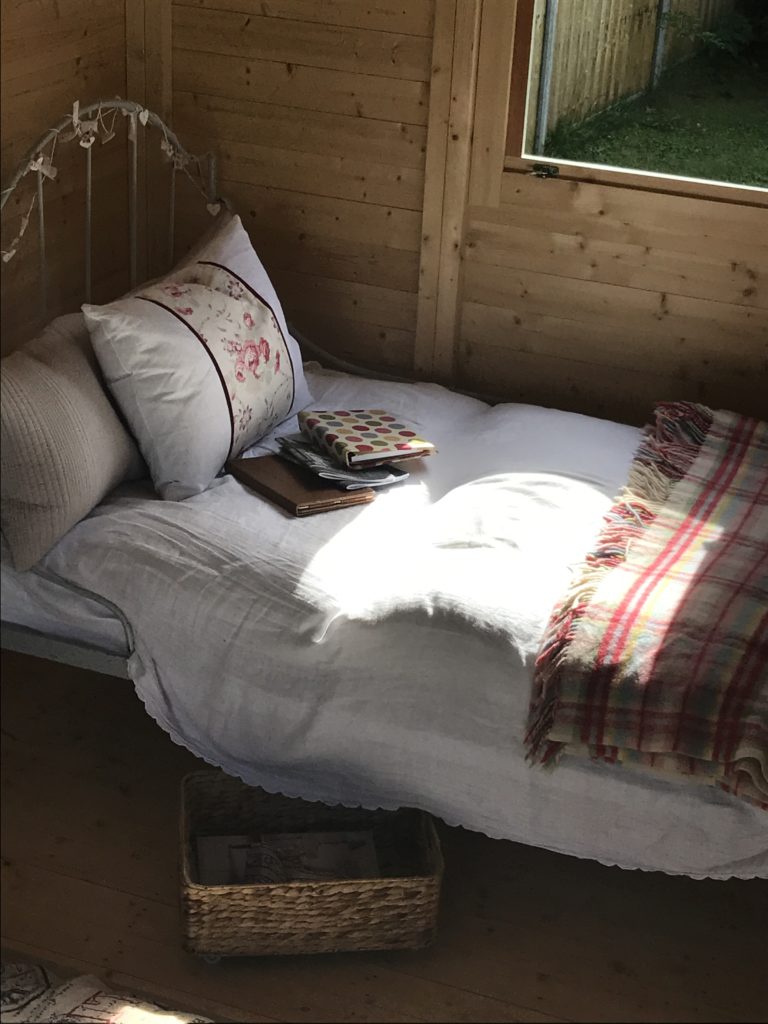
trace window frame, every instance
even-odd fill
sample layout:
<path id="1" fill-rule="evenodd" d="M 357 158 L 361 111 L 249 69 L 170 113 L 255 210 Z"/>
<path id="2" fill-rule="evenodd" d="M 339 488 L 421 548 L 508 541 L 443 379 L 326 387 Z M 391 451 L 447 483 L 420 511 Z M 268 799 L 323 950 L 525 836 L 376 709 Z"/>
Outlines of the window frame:
<path id="1" fill-rule="evenodd" d="M 517 0 L 514 22 L 514 36 L 512 42 L 512 61 L 503 168 L 505 172 L 535 173 L 534 165 L 543 163 L 557 168 L 557 176 L 562 179 L 615 186 L 696 198 L 733 202 L 761 207 L 768 206 L 768 188 L 694 178 L 634 169 L 628 169 L 548 157 L 526 156 L 524 148 L 527 100 L 532 47 L 535 0 Z"/>

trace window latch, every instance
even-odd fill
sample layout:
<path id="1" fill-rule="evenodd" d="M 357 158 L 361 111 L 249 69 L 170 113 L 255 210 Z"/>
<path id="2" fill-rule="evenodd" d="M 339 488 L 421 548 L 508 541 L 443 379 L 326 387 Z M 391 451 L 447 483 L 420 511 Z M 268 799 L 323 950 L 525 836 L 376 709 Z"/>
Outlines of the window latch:
<path id="1" fill-rule="evenodd" d="M 531 174 L 540 178 L 555 178 L 559 176 L 559 167 L 556 165 L 541 163 L 534 163 L 530 172 Z"/>

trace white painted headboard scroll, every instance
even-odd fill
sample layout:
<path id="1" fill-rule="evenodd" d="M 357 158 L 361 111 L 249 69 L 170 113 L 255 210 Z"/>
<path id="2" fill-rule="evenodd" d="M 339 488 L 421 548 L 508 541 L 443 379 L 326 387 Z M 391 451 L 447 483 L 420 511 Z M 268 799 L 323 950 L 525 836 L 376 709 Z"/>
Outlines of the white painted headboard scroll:
<path id="1" fill-rule="evenodd" d="M 72 111 L 42 135 L 21 160 L 10 180 L 0 194 L 0 211 L 29 173 L 36 175 L 36 188 L 22 217 L 19 231 L 7 249 L 1 250 L 2 262 L 7 263 L 15 256 L 35 210 L 38 224 L 40 309 L 44 323 L 48 317 L 49 296 L 45 225 L 45 183 L 58 177 L 54 159 L 58 144 L 77 141 L 85 152 L 84 299 L 92 302 L 92 260 L 93 238 L 92 207 L 92 150 L 94 143 L 106 144 L 116 136 L 115 127 L 118 116 L 128 119 L 129 162 L 128 231 L 131 288 L 138 286 L 138 237 L 139 131 L 146 128 L 156 128 L 160 135 L 160 148 L 171 167 L 167 214 L 169 267 L 173 263 L 175 228 L 175 185 L 177 172 L 185 173 L 202 197 L 211 216 L 215 216 L 222 207 L 231 205 L 218 194 L 216 157 L 213 151 L 195 156 L 182 146 L 175 134 L 158 115 L 134 101 L 117 99 L 101 100 L 83 107 L 75 101 Z M 318 359 L 324 366 L 353 374 L 395 381 L 409 381 L 415 378 L 398 376 L 341 359 L 305 337 L 289 324 L 292 334 L 297 338 L 305 354 Z"/>
<path id="2" fill-rule="evenodd" d="M 39 247 L 40 301 L 43 315 L 48 316 L 48 268 L 46 254 L 45 215 L 45 182 L 56 178 L 55 154 L 58 144 L 76 141 L 86 150 L 85 173 L 84 301 L 91 301 L 93 236 L 92 211 L 92 148 L 95 142 L 105 144 L 115 137 L 115 126 L 118 115 L 128 119 L 129 160 L 128 235 L 130 282 L 132 288 L 138 285 L 138 159 L 140 130 L 149 127 L 159 130 L 160 148 L 171 166 L 168 202 L 168 250 L 172 257 L 175 228 L 175 191 L 176 173 L 180 171 L 190 179 L 205 200 L 211 214 L 217 213 L 221 202 L 217 194 L 216 159 L 212 151 L 196 157 L 183 147 L 174 133 L 158 115 L 135 102 L 118 99 L 97 101 L 82 108 L 76 100 L 70 113 L 42 135 L 28 151 L 0 195 L 0 211 L 28 173 L 37 175 L 37 187 L 23 216 L 18 234 L 1 254 L 4 264 L 14 258 L 36 207 L 37 212 Z"/>

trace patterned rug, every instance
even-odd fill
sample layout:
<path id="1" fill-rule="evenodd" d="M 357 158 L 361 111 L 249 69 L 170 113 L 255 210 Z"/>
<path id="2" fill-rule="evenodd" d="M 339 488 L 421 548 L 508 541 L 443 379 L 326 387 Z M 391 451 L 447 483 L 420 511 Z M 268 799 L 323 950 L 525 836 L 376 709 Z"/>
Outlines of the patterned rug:
<path id="1" fill-rule="evenodd" d="M 112 991 L 94 976 L 82 976 L 67 980 L 60 979 L 41 966 L 32 964 L 2 962 L 0 1021 L 5 1024 L 35 1024 L 39 1022 L 54 1022 L 58 1024 L 210 1024 L 209 1018 L 171 1011 L 157 1004 Z"/>

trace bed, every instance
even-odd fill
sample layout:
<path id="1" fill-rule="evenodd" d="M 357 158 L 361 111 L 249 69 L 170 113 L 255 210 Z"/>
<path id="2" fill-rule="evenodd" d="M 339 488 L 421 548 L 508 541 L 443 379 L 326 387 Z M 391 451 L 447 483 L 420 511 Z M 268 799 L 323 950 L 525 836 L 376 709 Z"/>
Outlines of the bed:
<path id="1" fill-rule="evenodd" d="M 291 796 L 368 807 L 418 806 L 452 824 L 612 865 L 711 878 L 768 877 L 768 820 L 764 809 L 716 788 L 566 754 L 552 771 L 533 767 L 526 758 L 526 726 L 536 659 L 551 615 L 626 479 L 641 436 L 635 427 L 529 405 L 489 403 L 430 384 L 374 378 L 305 360 L 302 372 L 316 408 L 385 408 L 415 424 L 440 453 L 413 466 L 407 481 L 380 494 L 371 505 L 296 521 L 245 489 L 227 472 L 184 500 L 161 500 L 148 480 L 123 481 L 74 524 L 30 570 L 14 570 L 4 539 L 2 554 L 3 645 L 131 678 L 149 713 L 175 741 L 249 783 Z M 290 415 L 245 450 L 254 456 L 276 451 L 278 437 L 297 428 Z"/>

